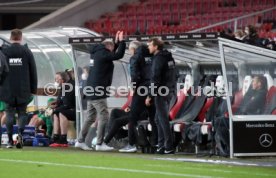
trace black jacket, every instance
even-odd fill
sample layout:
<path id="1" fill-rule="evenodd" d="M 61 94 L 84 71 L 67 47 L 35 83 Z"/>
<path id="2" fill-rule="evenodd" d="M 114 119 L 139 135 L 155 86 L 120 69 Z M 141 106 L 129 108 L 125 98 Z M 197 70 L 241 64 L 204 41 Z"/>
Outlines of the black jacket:
<path id="1" fill-rule="evenodd" d="M 9 72 L 9 69 L 6 57 L 2 51 L 2 48 L 0 48 L 0 84 L 1 86 L 6 77 L 8 72 Z"/>
<path id="2" fill-rule="evenodd" d="M 152 62 L 152 55 L 150 55 L 147 46 L 143 45 L 138 48 L 137 49 L 135 53 L 130 59 L 130 68 L 131 82 L 135 83 L 135 86 L 148 86 L 150 83 L 150 78 Z"/>
<path id="3" fill-rule="evenodd" d="M 87 93 L 87 99 L 94 100 L 100 99 L 108 97 L 108 93 L 105 89 L 110 86 L 112 82 L 114 65 L 112 61 L 117 60 L 123 58 L 125 51 L 126 46 L 125 42 L 119 42 L 119 45 L 117 50 L 115 53 L 111 52 L 107 49 L 102 44 L 92 45 L 90 49 L 90 68 L 89 75 L 87 81 L 87 86 L 89 86 L 93 88 L 94 93 Z M 95 88 L 98 87 L 98 90 Z"/>
<path id="4" fill-rule="evenodd" d="M 236 114 L 247 115 L 249 115 L 262 114 L 265 104 L 266 97 L 267 91 L 266 89 L 254 90 L 250 88 L 249 89 L 246 93 L 242 102 Z"/>
<path id="5" fill-rule="evenodd" d="M 163 50 L 159 52 L 153 57 L 152 71 L 151 78 L 151 83 L 155 86 L 157 87 L 155 91 L 155 94 L 157 94 L 158 88 L 162 86 L 165 86 L 169 88 L 170 92 L 174 92 L 176 88 L 177 76 L 177 72 L 174 59 L 173 59 L 172 55 L 169 51 L 165 50 Z"/>
<path id="6" fill-rule="evenodd" d="M 76 105 L 75 100 L 75 82 L 72 80 L 70 80 L 66 83 L 73 87 L 71 91 L 69 92 L 64 92 L 64 97 L 62 91 L 63 90 L 59 91 L 59 92 L 57 100 L 57 107 L 54 112 L 54 113 L 58 113 L 64 110 L 71 109 L 75 109 Z M 68 85 L 67 86 L 66 84 L 64 89 L 68 91 L 70 89 Z"/>
<path id="7" fill-rule="evenodd" d="M 37 89 L 37 73 L 35 61 L 32 52 L 26 47 L 17 43 L 15 43 L 8 47 L 3 49 L 3 53 L 6 55 L 9 68 L 9 72 L 3 82 L 0 88 L 0 100 L 12 105 L 27 104 L 31 98 L 31 94 L 35 94 Z"/>

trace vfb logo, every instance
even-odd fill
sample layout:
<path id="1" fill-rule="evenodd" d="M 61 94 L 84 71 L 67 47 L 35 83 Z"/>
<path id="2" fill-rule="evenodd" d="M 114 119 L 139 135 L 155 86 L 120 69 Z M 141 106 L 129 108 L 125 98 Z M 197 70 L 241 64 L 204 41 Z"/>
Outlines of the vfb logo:
<path id="1" fill-rule="evenodd" d="M 259 138 L 259 142 L 261 146 L 266 148 L 271 146 L 273 142 L 273 139 L 271 135 L 266 133 L 264 134 L 262 134 Z"/>
<path id="2" fill-rule="evenodd" d="M 9 63 L 12 67 L 12 65 L 22 65 L 22 58 L 11 58 L 9 59 Z"/>

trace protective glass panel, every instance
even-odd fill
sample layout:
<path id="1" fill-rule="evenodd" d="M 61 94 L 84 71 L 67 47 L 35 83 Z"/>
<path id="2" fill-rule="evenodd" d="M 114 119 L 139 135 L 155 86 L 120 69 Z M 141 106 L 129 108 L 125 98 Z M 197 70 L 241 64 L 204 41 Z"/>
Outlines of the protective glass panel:
<path id="1" fill-rule="evenodd" d="M 31 40 L 33 44 L 37 45 L 40 50 L 44 53 L 52 64 L 55 70 L 55 71 L 60 72 L 58 71 L 63 71 L 66 69 L 72 68 L 72 62 L 69 55 L 66 53 L 65 53 L 63 49 L 53 41 L 42 37 L 43 38 L 32 38 Z M 29 39 L 27 35 L 26 37 L 28 39 Z"/>
<path id="2" fill-rule="evenodd" d="M 276 62 L 276 52 L 260 48 L 253 46 L 245 45 L 234 42 L 229 45 L 224 45 L 223 49 L 226 65 L 226 71 L 228 83 L 230 97 L 231 103 L 231 107 L 233 115 L 270 115 L 276 111 L 276 93 L 274 79 L 276 78 L 275 74 Z"/>
<path id="3" fill-rule="evenodd" d="M 68 44 L 68 36 L 66 36 L 66 35 L 59 32 L 53 31 L 47 31 L 43 32 L 40 32 L 37 34 L 45 36 L 48 38 L 49 38 L 61 47 L 63 51 L 64 51 L 69 55 L 72 57 L 72 51 L 71 46 L 72 45 Z"/>
<path id="4" fill-rule="evenodd" d="M 54 81 L 54 77 L 55 71 L 53 67 L 49 61 L 43 53 L 39 49 L 34 46 L 30 45 L 29 47 L 31 50 L 34 56 L 37 68 L 38 82 L 38 88 L 43 88 L 46 84 L 50 82 L 53 83 Z M 46 74 L 48 75 L 45 75 Z"/>

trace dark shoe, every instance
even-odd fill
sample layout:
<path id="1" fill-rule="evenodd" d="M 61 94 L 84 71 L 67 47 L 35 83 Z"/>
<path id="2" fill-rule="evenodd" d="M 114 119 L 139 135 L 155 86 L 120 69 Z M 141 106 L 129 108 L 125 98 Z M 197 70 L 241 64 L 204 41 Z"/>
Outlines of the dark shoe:
<path id="1" fill-rule="evenodd" d="M 165 150 L 165 148 L 163 147 L 158 147 L 156 151 L 156 154 L 164 154 Z"/>
<path id="2" fill-rule="evenodd" d="M 174 154 L 175 152 L 175 150 L 166 150 L 165 149 L 164 154 Z"/>
<path id="3" fill-rule="evenodd" d="M 16 148 L 21 149 L 23 148 L 23 140 L 22 135 L 18 135 L 17 138 Z"/>

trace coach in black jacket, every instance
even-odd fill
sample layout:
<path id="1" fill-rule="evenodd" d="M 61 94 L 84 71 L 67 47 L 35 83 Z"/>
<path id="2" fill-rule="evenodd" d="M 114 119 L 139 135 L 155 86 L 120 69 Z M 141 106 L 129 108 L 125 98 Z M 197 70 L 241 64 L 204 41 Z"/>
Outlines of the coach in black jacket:
<path id="1" fill-rule="evenodd" d="M 173 154 L 174 152 L 173 139 L 169 121 L 169 110 L 171 100 L 175 94 L 176 84 L 176 80 L 177 76 L 175 62 L 173 58 L 171 53 L 163 49 L 163 42 L 157 38 L 154 38 L 149 41 L 148 45 L 150 53 L 154 54 L 152 68 L 151 83 L 157 88 L 151 95 L 155 96 L 154 101 L 156 109 L 156 119 L 158 131 L 158 146 L 157 153 L 164 154 Z M 149 96 L 146 100 L 146 104 L 148 105 L 151 99 Z M 167 91 L 160 88 L 163 87 L 167 89 Z"/>
<path id="2" fill-rule="evenodd" d="M 18 29 L 16 29 L 11 31 L 11 46 L 4 48 L 3 51 L 7 58 L 7 62 L 9 67 L 9 72 L 3 82 L 0 92 L 0 100 L 3 101 L 7 104 L 7 131 L 9 139 L 8 148 L 11 148 L 13 143 L 12 139 L 13 125 L 16 111 L 18 113 L 19 121 L 19 133 L 18 140 L 16 146 L 18 148 L 22 148 L 22 135 L 25 125 L 27 119 L 26 108 L 29 102 L 32 95 L 36 93 L 37 87 L 37 73 L 36 66 L 32 52 L 25 46 L 21 45 L 22 37 L 22 32 Z"/>
<path id="3" fill-rule="evenodd" d="M 157 142 L 157 129 L 156 124 L 154 120 L 155 116 L 155 108 L 153 104 L 147 107 L 146 108 L 145 102 L 146 96 L 147 98 L 147 93 L 141 88 L 148 88 L 150 84 L 150 78 L 152 62 L 151 55 L 146 45 L 142 45 L 139 41 L 132 41 L 129 45 L 129 51 L 131 55 L 130 62 L 130 70 L 131 80 L 133 84 L 136 88 L 134 88 L 134 92 L 131 105 L 132 106 L 130 112 L 128 133 L 129 143 L 125 148 L 118 150 L 121 152 L 136 152 L 137 150 L 136 145 L 138 141 L 136 137 L 136 131 L 137 121 L 141 119 L 141 113 L 148 113 L 149 120 L 151 124 L 152 128 L 152 132 L 150 142 L 152 146 L 156 146 Z"/>
<path id="4" fill-rule="evenodd" d="M 90 64 L 89 75 L 87 81 L 87 87 L 92 88 L 93 92 L 89 93 L 84 90 L 84 94 L 87 98 L 87 105 L 88 115 L 85 121 L 81 131 L 79 135 L 78 141 L 75 146 L 83 149 L 88 150 L 87 146 L 84 143 L 85 138 L 89 129 L 91 125 L 95 120 L 98 113 L 97 121 L 98 119 L 97 134 L 97 141 L 96 150 L 105 151 L 112 150 L 113 148 L 106 145 L 103 141 L 105 131 L 105 127 L 107 123 L 109 115 L 107 108 L 107 103 L 106 98 L 108 97 L 108 93 L 107 88 L 111 85 L 112 81 L 113 73 L 114 66 L 113 61 L 123 58 L 125 51 L 126 45 L 123 39 L 123 32 L 117 32 L 115 41 L 119 41 L 117 50 L 114 54 L 115 44 L 111 41 L 104 41 L 100 44 L 92 45 L 90 49 Z"/>

